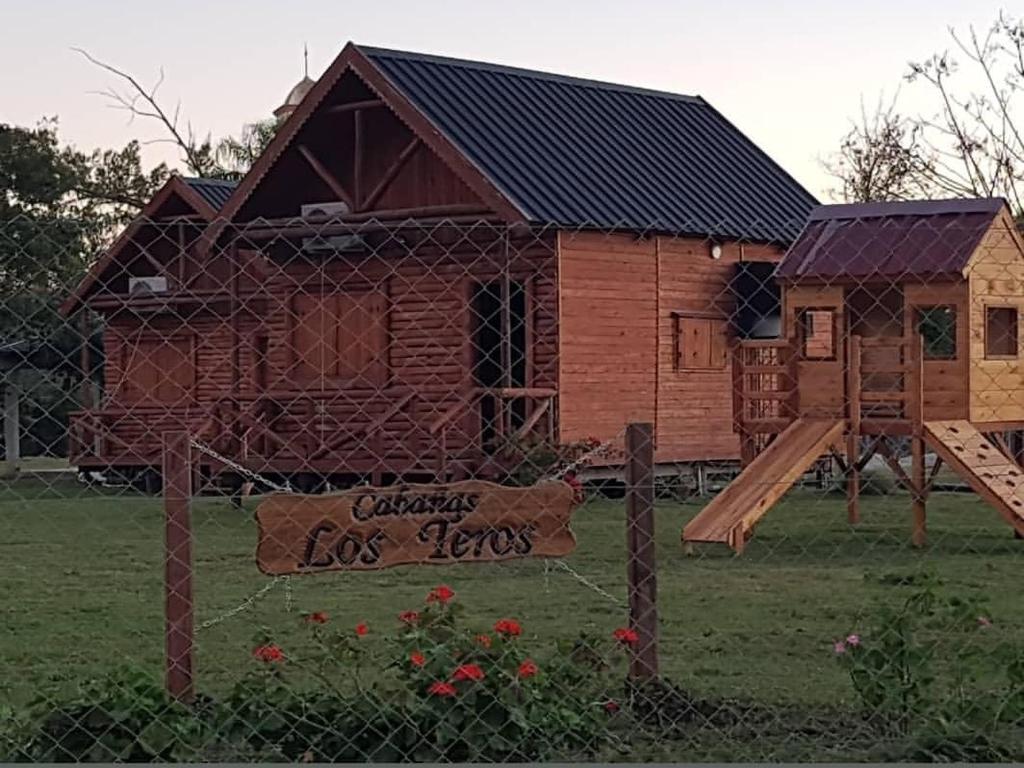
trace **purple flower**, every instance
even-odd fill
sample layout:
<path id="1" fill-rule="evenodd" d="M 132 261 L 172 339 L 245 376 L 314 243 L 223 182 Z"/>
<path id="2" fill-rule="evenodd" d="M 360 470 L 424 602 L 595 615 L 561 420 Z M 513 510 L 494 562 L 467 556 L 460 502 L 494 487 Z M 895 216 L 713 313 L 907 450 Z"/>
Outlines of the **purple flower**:
<path id="1" fill-rule="evenodd" d="M 847 649 L 846 644 L 841 640 L 833 642 L 833 650 L 836 655 L 842 655 L 846 653 Z"/>
<path id="2" fill-rule="evenodd" d="M 846 637 L 845 642 L 846 645 L 852 647 L 856 647 L 861 644 L 861 640 L 859 634 L 853 633 Z"/>

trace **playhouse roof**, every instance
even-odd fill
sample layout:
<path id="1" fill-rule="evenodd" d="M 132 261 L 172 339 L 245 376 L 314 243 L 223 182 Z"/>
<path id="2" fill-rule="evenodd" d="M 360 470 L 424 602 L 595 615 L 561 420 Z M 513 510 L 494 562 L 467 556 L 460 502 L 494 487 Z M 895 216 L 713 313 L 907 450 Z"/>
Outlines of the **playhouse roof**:
<path id="1" fill-rule="evenodd" d="M 824 205 L 813 209 L 806 225 L 781 262 L 776 273 L 782 279 L 856 279 L 953 276 L 961 275 L 994 219 L 1007 204 L 1002 198 L 981 198 L 879 203 Z"/>

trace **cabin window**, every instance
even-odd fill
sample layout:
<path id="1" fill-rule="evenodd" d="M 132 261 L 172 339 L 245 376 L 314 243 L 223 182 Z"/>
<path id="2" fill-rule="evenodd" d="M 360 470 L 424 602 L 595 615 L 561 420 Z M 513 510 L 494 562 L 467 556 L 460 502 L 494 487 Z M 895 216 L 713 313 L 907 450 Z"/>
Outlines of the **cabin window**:
<path id="1" fill-rule="evenodd" d="M 717 370 L 726 367 L 728 359 L 728 321 L 721 318 L 677 313 L 673 313 L 674 370 Z"/>
<path id="2" fill-rule="evenodd" d="M 923 355 L 926 360 L 954 360 L 957 356 L 957 318 L 956 307 L 949 305 L 921 307 L 916 309 L 917 321 L 917 328 L 922 338 Z"/>
<path id="3" fill-rule="evenodd" d="M 797 327 L 802 358 L 810 360 L 836 360 L 836 335 L 835 331 L 836 315 L 834 309 L 801 309 L 797 315 Z"/>
<path id="4" fill-rule="evenodd" d="M 296 379 L 307 383 L 319 379 L 343 380 L 366 384 L 380 385 L 386 377 L 388 368 L 387 353 L 388 344 L 387 299 L 383 293 L 361 293 L 356 294 L 303 295 L 295 298 L 293 304 L 292 348 Z"/>
<path id="5" fill-rule="evenodd" d="M 146 402 L 172 405 L 192 399 L 196 378 L 193 341 L 192 336 L 179 336 L 172 337 L 144 336 L 133 341 L 126 339 L 122 346 L 122 365 L 123 379 L 119 398 L 130 402 Z"/>
<path id="6" fill-rule="evenodd" d="M 985 358 L 1016 358 L 1018 354 L 1018 311 L 1016 307 L 997 307 L 992 306 L 986 307 L 985 324 Z"/>

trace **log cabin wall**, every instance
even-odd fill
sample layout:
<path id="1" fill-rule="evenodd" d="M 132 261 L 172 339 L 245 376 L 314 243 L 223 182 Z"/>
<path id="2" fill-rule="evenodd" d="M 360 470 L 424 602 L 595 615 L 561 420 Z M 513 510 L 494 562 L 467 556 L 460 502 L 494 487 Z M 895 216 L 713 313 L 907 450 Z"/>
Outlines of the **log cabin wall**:
<path id="1" fill-rule="evenodd" d="M 738 261 L 778 261 L 782 250 L 769 246 L 723 244 L 720 259 L 712 259 L 708 240 L 562 232 L 559 239 L 560 318 L 559 359 L 559 426 L 563 443 L 590 437 L 614 441 L 629 421 L 649 421 L 655 424 L 658 462 L 737 459 L 739 452 L 738 438 L 732 431 L 732 385 L 727 350 L 732 341 L 730 320 L 736 305 L 729 286 Z"/>
<path id="2" fill-rule="evenodd" d="M 478 318 L 470 300 L 474 285 L 499 282 L 504 274 L 526 291 L 526 386 L 557 388 L 557 280 L 553 234 L 511 243 L 507 257 L 498 241 L 481 251 L 469 245 L 453 251 L 426 247 L 399 254 L 335 258 L 318 264 L 294 257 L 272 271 L 263 288 L 269 310 L 258 333 L 265 337 L 266 370 L 261 377 L 246 377 L 247 383 L 265 379 L 265 395 L 282 407 L 272 424 L 275 434 L 288 448 L 267 459 L 267 468 L 326 471 L 335 457 L 334 470 L 394 472 L 413 469 L 418 462 L 434 462 L 440 449 L 438 434 L 429 434 L 430 427 L 478 385 L 473 376 L 474 334 Z M 349 301 L 382 301 L 383 315 L 362 330 L 376 338 L 375 350 L 349 379 L 304 374 L 302 304 L 333 296 Z M 445 437 L 445 452 L 456 458 L 478 449 L 480 412 L 470 407 L 454 419 Z M 345 433 L 356 434 L 377 421 L 410 392 L 415 396 L 408 407 L 386 420 L 372 442 L 366 434 L 311 462 L 324 438 Z"/>

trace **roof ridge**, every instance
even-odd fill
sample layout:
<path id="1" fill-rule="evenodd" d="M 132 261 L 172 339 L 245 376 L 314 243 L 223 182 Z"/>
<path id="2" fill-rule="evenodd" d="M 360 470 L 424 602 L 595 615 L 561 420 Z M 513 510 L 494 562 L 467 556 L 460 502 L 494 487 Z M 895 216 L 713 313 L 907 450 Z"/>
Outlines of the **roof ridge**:
<path id="1" fill-rule="evenodd" d="M 181 176 L 182 181 L 189 184 L 195 183 L 216 184 L 221 184 L 227 186 L 237 186 L 238 182 L 235 180 L 194 176 Z"/>
<path id="2" fill-rule="evenodd" d="M 809 221 L 816 221 L 861 218 L 882 218 L 900 216 L 925 216 L 970 213 L 997 213 L 1007 202 L 1003 197 L 988 197 L 984 198 L 955 198 L 878 202 L 826 204 L 813 208 L 809 215 Z"/>
<path id="3" fill-rule="evenodd" d="M 447 56 L 356 44 L 357 48 L 370 58 L 377 57 L 412 60 L 498 73 L 525 78 L 540 79 L 583 87 L 624 92 L 697 104 L 708 105 L 700 95 L 685 94 L 633 85 L 580 77 L 510 65 Z"/>

